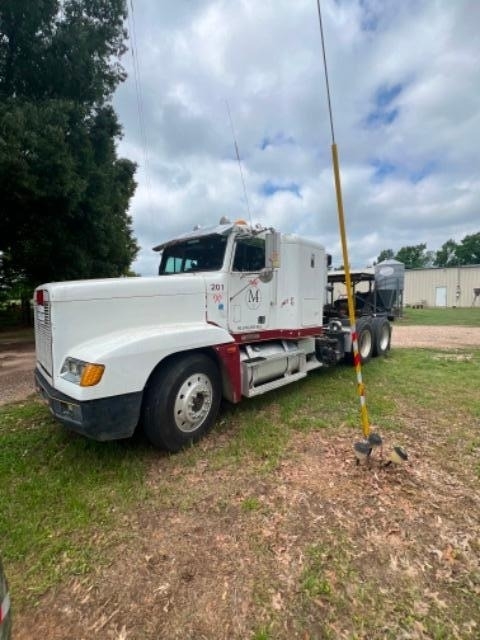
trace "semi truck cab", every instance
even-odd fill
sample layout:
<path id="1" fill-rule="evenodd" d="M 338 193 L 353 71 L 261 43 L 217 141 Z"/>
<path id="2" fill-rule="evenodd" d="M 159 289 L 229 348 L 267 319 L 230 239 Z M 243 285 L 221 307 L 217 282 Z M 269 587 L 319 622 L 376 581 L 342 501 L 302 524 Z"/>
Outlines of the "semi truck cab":
<path id="1" fill-rule="evenodd" d="M 232 223 L 223 221 L 217 226 L 194 230 L 153 248 L 160 254 L 159 276 L 47 283 L 35 290 L 36 384 L 55 416 L 68 428 L 100 441 L 128 437 L 141 425 L 153 444 L 175 451 L 203 436 L 213 424 L 222 398 L 235 403 L 303 378 L 313 369 L 337 364 L 351 349 L 350 327 L 331 317 L 324 323 L 327 288 L 328 255 L 319 243 L 239 221 Z M 373 328 L 369 326 L 370 336 L 374 343 Z"/>

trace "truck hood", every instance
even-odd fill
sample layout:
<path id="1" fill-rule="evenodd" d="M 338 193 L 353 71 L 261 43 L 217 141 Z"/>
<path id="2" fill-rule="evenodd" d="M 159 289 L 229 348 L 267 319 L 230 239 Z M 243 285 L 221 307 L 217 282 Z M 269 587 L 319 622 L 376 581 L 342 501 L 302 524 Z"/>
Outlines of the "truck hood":
<path id="1" fill-rule="evenodd" d="M 48 290 L 50 302 L 62 302 L 85 301 L 103 299 L 136 298 L 159 296 L 188 295 L 197 294 L 206 290 L 205 278 L 200 274 L 181 274 L 168 276 L 115 278 L 46 283 L 37 288 Z"/>

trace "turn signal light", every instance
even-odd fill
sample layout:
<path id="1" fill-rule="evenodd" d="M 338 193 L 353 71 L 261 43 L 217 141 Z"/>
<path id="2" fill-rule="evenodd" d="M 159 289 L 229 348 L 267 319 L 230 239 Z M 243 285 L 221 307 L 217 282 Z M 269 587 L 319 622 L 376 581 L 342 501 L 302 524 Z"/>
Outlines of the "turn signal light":
<path id="1" fill-rule="evenodd" d="M 99 383 L 103 375 L 105 369 L 105 365 L 93 364 L 86 364 L 83 370 L 80 381 L 80 386 L 86 387 L 95 385 Z"/>

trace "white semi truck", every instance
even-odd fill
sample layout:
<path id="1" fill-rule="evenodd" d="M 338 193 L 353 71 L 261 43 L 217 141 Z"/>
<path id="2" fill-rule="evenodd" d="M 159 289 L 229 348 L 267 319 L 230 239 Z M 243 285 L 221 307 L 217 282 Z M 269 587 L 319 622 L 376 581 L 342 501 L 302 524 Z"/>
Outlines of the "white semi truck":
<path id="1" fill-rule="evenodd" d="M 154 248 L 161 253 L 159 276 L 62 282 L 43 284 L 35 290 L 36 385 L 55 415 L 67 428 L 99 441 L 130 437 L 139 425 L 153 444 L 174 452 L 203 436 L 214 422 L 222 399 L 235 403 L 301 379 L 312 370 L 336 364 L 352 353 L 351 331 L 341 305 L 327 304 L 327 277 L 329 257 L 320 244 L 270 229 L 251 226 L 242 221 L 222 223 L 217 226 L 197 229 Z M 357 325 L 360 355 L 364 361 L 389 351 L 391 328 L 385 315 L 359 317 Z"/>

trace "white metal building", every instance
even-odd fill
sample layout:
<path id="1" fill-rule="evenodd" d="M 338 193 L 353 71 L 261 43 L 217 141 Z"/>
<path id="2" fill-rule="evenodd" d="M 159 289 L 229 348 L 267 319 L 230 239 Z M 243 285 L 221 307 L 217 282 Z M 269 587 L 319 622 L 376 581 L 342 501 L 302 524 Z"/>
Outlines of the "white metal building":
<path id="1" fill-rule="evenodd" d="M 480 306 L 480 265 L 458 267 L 410 269 L 405 269 L 405 283 L 403 300 L 405 306 L 411 306 L 422 305 L 426 307 L 461 307 Z M 475 298 L 474 289 L 477 289 L 479 293 Z"/>

